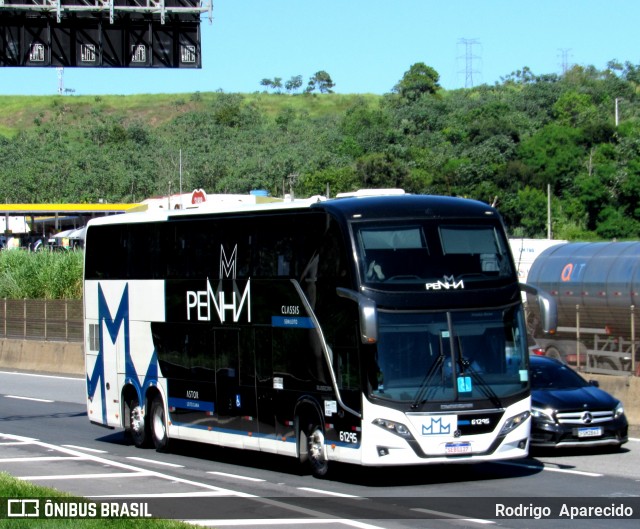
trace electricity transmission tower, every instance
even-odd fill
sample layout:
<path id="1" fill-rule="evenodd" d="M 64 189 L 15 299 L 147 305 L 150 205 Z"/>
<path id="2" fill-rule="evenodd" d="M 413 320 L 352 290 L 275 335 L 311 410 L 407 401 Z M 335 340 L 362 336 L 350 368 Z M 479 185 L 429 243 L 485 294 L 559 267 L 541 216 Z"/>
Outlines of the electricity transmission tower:
<path id="1" fill-rule="evenodd" d="M 480 56 L 474 54 L 473 46 L 480 46 L 480 42 L 476 39 L 468 39 L 462 38 L 458 40 L 459 45 L 463 45 L 465 50 L 463 56 L 459 56 L 458 58 L 464 58 L 465 88 L 470 88 L 474 86 L 474 82 L 473 75 L 482 73 L 479 70 L 474 68 L 474 61 L 480 61 Z"/>
<path id="2" fill-rule="evenodd" d="M 568 48 L 563 48 L 559 49 L 561 56 L 561 65 L 562 75 L 566 74 L 569 68 L 569 52 L 572 50 Z"/>
<path id="3" fill-rule="evenodd" d="M 64 93 L 64 68 L 62 67 L 57 67 L 56 70 L 58 82 L 58 94 L 61 95 Z"/>

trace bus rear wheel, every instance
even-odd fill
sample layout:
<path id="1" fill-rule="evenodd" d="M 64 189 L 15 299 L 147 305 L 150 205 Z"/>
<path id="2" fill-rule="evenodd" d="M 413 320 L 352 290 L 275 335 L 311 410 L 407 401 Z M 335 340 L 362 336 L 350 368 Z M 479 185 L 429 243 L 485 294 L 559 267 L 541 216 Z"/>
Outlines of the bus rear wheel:
<path id="1" fill-rule="evenodd" d="M 156 450 L 160 452 L 168 450 L 169 439 L 167 433 L 167 426 L 166 417 L 163 400 L 160 396 L 156 396 L 151 403 L 150 412 L 150 427 L 152 440 Z"/>
<path id="2" fill-rule="evenodd" d="M 320 478 L 325 477 L 328 471 L 329 462 L 326 458 L 325 450 L 324 435 L 322 428 L 318 422 L 307 422 L 305 427 L 302 427 L 298 438 L 299 446 L 300 461 L 308 467 L 314 477 Z"/>

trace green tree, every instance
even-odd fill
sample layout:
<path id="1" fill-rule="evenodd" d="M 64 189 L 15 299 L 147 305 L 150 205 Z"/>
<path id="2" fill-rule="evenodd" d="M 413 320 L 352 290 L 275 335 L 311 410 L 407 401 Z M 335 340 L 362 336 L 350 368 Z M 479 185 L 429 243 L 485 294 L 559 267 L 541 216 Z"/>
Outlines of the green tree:
<path id="1" fill-rule="evenodd" d="M 517 154 L 521 161 L 528 169 L 531 176 L 531 181 L 525 183 L 541 189 L 550 183 L 555 193 L 560 195 L 565 189 L 569 189 L 575 176 L 582 170 L 586 155 L 584 149 L 580 144 L 582 137 L 579 131 L 571 127 L 554 124 L 549 124 L 542 128 L 532 136 L 523 141 L 518 147 Z"/>
<path id="2" fill-rule="evenodd" d="M 373 153 L 362 157 L 357 160 L 356 169 L 357 174 L 364 188 L 402 188 L 404 180 L 408 176 L 408 171 L 405 165 L 399 160 L 389 153 Z"/>
<path id="3" fill-rule="evenodd" d="M 401 97 L 413 102 L 418 99 L 424 94 L 434 94 L 440 89 L 439 80 L 439 75 L 436 70 L 422 62 L 419 62 L 412 65 L 399 82 L 394 88 L 394 91 L 398 93 Z"/>
<path id="4" fill-rule="evenodd" d="M 333 89 L 335 85 L 329 74 L 326 71 L 322 70 L 317 72 L 310 78 L 305 92 L 310 93 L 318 89 L 322 93 L 333 93 Z"/>
<path id="5" fill-rule="evenodd" d="M 289 93 L 294 92 L 300 89 L 303 83 L 302 76 L 300 75 L 299 75 L 291 77 L 288 81 L 285 82 L 285 88 Z"/>
<path id="6" fill-rule="evenodd" d="M 265 86 L 266 88 L 273 89 L 276 93 L 280 93 L 282 88 L 282 78 L 278 77 L 273 78 L 275 79 L 264 78 L 260 81 L 261 86 Z"/>
<path id="7" fill-rule="evenodd" d="M 637 238 L 640 234 L 640 222 L 634 219 L 629 217 L 623 209 L 611 206 L 607 206 L 599 214 L 596 232 L 598 236 L 604 239 L 631 238 Z"/>
<path id="8" fill-rule="evenodd" d="M 533 188 L 527 186 L 517 192 L 515 196 L 509 197 L 504 197 L 504 200 L 500 202 L 499 208 L 501 212 L 510 226 L 513 234 L 520 237 L 540 237 L 544 236 L 546 232 L 547 212 L 547 199 L 545 193 L 539 189 Z"/>

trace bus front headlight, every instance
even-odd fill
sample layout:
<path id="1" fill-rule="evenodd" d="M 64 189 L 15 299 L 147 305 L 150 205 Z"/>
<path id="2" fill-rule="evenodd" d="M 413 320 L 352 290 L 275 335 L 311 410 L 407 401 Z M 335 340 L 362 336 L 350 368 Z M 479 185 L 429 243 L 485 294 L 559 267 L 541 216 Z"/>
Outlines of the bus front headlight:
<path id="1" fill-rule="evenodd" d="M 404 424 L 397 422 L 384 419 L 377 418 L 372 423 L 382 428 L 403 438 L 411 440 L 412 436 L 408 428 Z"/>
<path id="2" fill-rule="evenodd" d="M 500 435 L 506 435 L 523 423 L 528 419 L 530 415 L 530 411 L 526 411 L 509 418 L 506 421 L 501 430 Z"/>

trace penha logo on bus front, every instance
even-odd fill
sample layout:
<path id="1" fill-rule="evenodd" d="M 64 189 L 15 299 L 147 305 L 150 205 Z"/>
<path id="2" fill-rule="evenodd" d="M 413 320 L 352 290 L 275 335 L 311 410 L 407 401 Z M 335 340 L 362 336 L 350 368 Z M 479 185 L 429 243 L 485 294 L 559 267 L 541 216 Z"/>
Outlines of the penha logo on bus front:
<path id="1" fill-rule="evenodd" d="M 443 279 L 433 283 L 425 283 L 426 290 L 448 290 L 465 289 L 463 280 L 456 281 L 453 275 L 451 276 L 444 276 Z"/>

